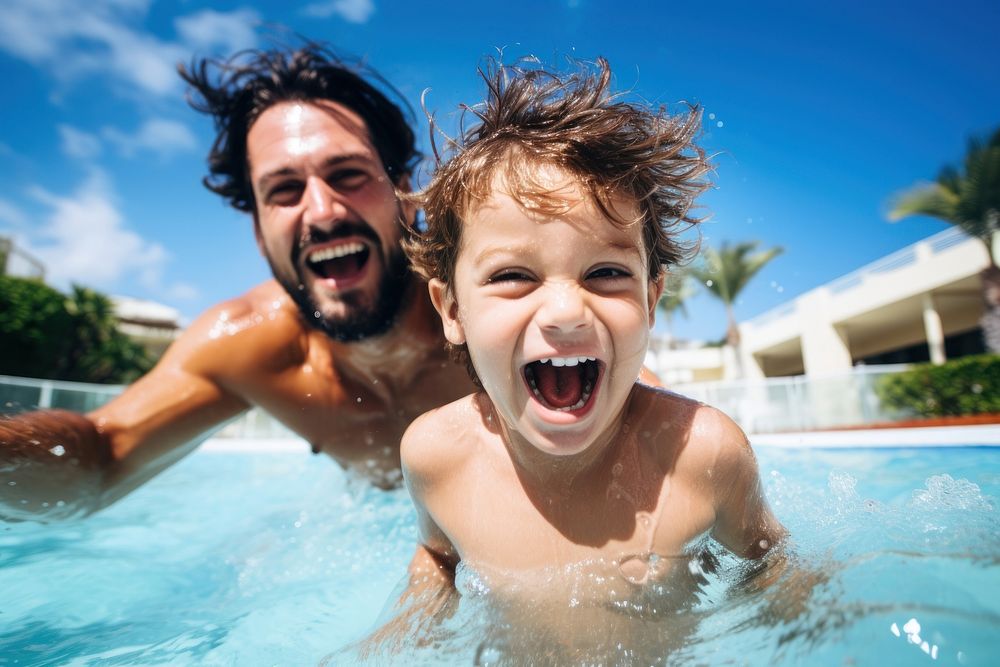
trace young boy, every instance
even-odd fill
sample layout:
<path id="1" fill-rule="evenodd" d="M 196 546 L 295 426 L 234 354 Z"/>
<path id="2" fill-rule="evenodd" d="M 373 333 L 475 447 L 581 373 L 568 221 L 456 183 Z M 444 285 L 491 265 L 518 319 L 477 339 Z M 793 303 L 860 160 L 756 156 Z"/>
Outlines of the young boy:
<path id="1" fill-rule="evenodd" d="M 610 69 L 599 59 L 596 73 L 554 74 L 540 70 L 497 66 L 485 74 L 490 92 L 484 105 L 470 109 L 482 123 L 466 133 L 421 196 L 428 226 L 409 240 L 407 249 L 416 270 L 425 277 L 449 342 L 466 360 L 480 391 L 422 416 L 409 427 L 402 441 L 403 473 L 417 509 L 423 547 L 429 560 L 453 568 L 460 560 L 498 591 L 540 573 L 583 563 L 607 589 L 639 591 L 671 577 L 694 540 L 708 533 L 737 555 L 757 559 L 785 535 L 764 499 L 753 454 L 743 432 L 725 415 L 694 400 L 637 383 L 667 266 L 679 262 L 685 253 L 675 238 L 677 226 L 697 223 L 688 211 L 710 165 L 693 140 L 699 129 L 696 111 L 676 118 L 620 101 L 609 93 Z"/>

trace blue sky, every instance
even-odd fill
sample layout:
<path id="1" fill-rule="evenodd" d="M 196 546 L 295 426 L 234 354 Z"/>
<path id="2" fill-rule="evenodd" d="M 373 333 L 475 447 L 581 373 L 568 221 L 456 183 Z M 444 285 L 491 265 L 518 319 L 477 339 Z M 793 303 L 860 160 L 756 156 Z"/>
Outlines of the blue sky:
<path id="1" fill-rule="evenodd" d="M 0 120 L 0 232 L 11 235 L 47 264 L 49 281 L 61 288 L 74 281 L 112 293 L 157 300 L 178 308 L 189 320 L 211 304 L 244 291 L 269 275 L 253 243 L 249 218 L 228 209 L 199 183 L 212 134 L 209 120 L 188 109 L 174 65 L 195 55 L 226 54 L 240 48 L 292 40 L 295 33 L 330 42 L 342 54 L 363 58 L 392 82 L 417 110 L 418 135 L 425 149 L 427 132 L 419 104 L 421 91 L 430 88 L 426 103 L 447 131 L 455 126 L 457 104 L 477 102 L 484 94 L 474 72 L 481 58 L 502 46 L 507 60 L 531 54 L 550 64 L 565 56 L 609 58 L 619 87 L 655 104 L 699 103 L 705 114 L 704 146 L 717 155 L 714 188 L 700 200 L 711 219 L 701 227 L 705 244 L 756 239 L 786 249 L 747 289 L 735 311 L 741 319 L 750 318 L 799 294 L 947 227 L 927 218 L 888 224 L 884 216 L 892 192 L 934 177 L 944 163 L 959 161 L 969 136 L 985 134 L 1000 123 L 1000 11 L 995 2 L 678 2 L 618 2 L 587 0 L 552 2 L 425 3 L 358 0 L 247 3 L 188 0 L 5 0 L 0 6 L 0 68 L 6 85 Z M 676 335 L 717 340 L 726 328 L 722 310 L 706 296 L 697 296 L 674 325 Z"/>

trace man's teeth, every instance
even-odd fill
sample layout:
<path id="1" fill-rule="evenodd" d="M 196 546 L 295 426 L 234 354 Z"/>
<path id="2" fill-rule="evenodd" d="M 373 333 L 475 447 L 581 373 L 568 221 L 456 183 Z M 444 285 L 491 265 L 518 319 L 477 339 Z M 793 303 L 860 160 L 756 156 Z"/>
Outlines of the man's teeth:
<path id="1" fill-rule="evenodd" d="M 355 242 L 321 249 L 309 254 L 308 261 L 312 263 L 317 263 L 333 259 L 335 259 L 362 252 L 365 246 L 361 243 Z"/>
<path id="2" fill-rule="evenodd" d="M 574 366 L 589 361 L 595 361 L 595 357 L 580 356 L 578 357 L 565 357 L 541 359 L 538 361 L 541 363 L 551 363 L 553 367 Z"/>

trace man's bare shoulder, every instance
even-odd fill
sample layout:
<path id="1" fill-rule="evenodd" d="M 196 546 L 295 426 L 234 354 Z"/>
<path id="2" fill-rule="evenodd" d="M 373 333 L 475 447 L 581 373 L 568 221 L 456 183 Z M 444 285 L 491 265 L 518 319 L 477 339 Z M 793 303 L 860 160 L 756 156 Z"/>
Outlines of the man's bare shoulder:
<path id="1" fill-rule="evenodd" d="M 204 311 L 185 331 L 168 352 L 165 361 L 175 360 L 205 369 L 214 368 L 221 372 L 229 369 L 234 371 L 248 364 L 257 367 L 277 361 L 286 365 L 291 361 L 289 357 L 303 356 L 305 348 L 306 330 L 294 304 L 280 286 L 273 281 L 267 281 L 239 296 L 219 303 Z"/>
<path id="2" fill-rule="evenodd" d="M 460 465 L 470 452 L 470 442 L 479 440 L 484 429 L 481 396 L 472 394 L 425 413 L 412 422 L 402 437 L 400 454 L 404 473 L 409 485 L 428 483 Z"/>

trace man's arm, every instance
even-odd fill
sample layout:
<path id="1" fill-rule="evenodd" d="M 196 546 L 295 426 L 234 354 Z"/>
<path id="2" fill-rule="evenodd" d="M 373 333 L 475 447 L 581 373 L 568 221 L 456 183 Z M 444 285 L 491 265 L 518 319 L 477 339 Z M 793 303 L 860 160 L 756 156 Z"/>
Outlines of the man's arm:
<path id="1" fill-rule="evenodd" d="M 209 335 L 212 324 L 228 309 L 220 306 L 207 313 L 177 340 L 156 367 L 109 404 L 85 416 L 60 410 L 32 412 L 0 420 L 0 518 L 19 520 L 48 520 L 88 514 L 101 508 L 146 481 L 194 449 L 196 436 L 236 415 L 247 407 L 245 401 L 221 388 L 216 371 L 234 354 Z"/>

